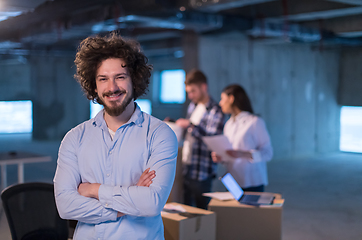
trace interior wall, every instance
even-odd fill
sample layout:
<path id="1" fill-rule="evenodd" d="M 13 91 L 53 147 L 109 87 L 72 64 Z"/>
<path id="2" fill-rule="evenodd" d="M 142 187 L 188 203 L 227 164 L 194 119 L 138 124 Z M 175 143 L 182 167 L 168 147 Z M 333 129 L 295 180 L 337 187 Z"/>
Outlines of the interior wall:
<path id="1" fill-rule="evenodd" d="M 74 56 L 62 56 L 62 57 L 38 55 L 20 57 L 12 56 L 12 60 L 0 60 L 0 101 L 21 100 L 32 100 L 33 104 L 33 132 L 32 136 L 28 134 L 0 134 L 0 152 L 13 151 L 27 151 L 50 156 L 53 161 L 44 163 L 25 164 L 24 169 L 26 181 L 39 181 L 51 182 L 55 172 L 57 155 L 60 143 L 65 133 L 75 126 L 89 117 L 89 101 L 84 97 L 78 84 L 73 77 L 75 72 L 74 63 Z M 11 165 L 7 168 L 8 174 L 8 184 L 13 184 L 17 182 L 17 170 L 16 165 Z"/>
<path id="2" fill-rule="evenodd" d="M 343 90 L 347 93 L 352 90 L 339 88 L 344 81 L 357 81 L 361 76 L 361 68 L 357 68 L 360 56 L 359 52 L 331 50 L 316 50 L 305 44 L 265 44 L 266 40 L 252 41 L 237 33 L 200 36 L 198 40 L 198 67 L 205 72 L 209 80 L 209 90 L 212 97 L 219 102 L 221 90 L 227 85 L 234 83 L 241 84 L 249 94 L 255 111 L 266 121 L 274 149 L 274 158 L 293 158 L 337 151 L 339 143 L 339 120 L 340 106 L 337 102 L 338 91 Z M 89 119 L 89 103 L 73 76 L 75 72 L 74 56 L 29 56 L 16 59 L 0 61 L 0 100 L 10 100 L 31 99 L 34 104 L 34 133 L 35 139 L 31 141 L 0 136 L 0 151 L 21 150 L 32 151 L 52 156 L 53 162 L 45 164 L 35 164 L 27 166 L 28 170 L 40 172 L 35 181 L 45 177 L 50 179 L 54 173 L 58 147 L 64 134 L 79 123 Z M 167 105 L 158 103 L 159 87 L 156 73 L 166 69 L 184 68 L 186 59 L 150 59 L 149 63 L 153 65 L 154 69 L 149 92 L 144 98 L 152 98 L 153 115 L 161 119 L 170 116 L 175 119 L 184 117 L 185 105 Z"/>
<path id="3" fill-rule="evenodd" d="M 352 106 L 362 106 L 362 69 L 361 65 L 362 61 L 362 48 L 350 48 L 343 51 L 341 55 L 340 76 L 341 82 L 340 80 L 339 95 L 339 102 L 341 105 Z"/>
<path id="4" fill-rule="evenodd" d="M 0 62 L 0 100 L 33 100 L 33 138 L 37 140 L 49 140 L 62 139 L 65 133 L 78 124 L 89 119 L 90 114 L 89 103 L 81 89 L 80 84 L 73 78 L 76 70 L 74 63 L 74 55 L 65 56 L 31 55 L 32 56 L 21 57 L 20 61 L 16 58 Z M 163 104 L 159 102 L 159 74 L 162 70 L 171 69 L 182 69 L 183 65 L 182 58 L 150 58 L 149 63 L 153 66 L 153 70 L 149 90 L 142 98 L 146 98 L 152 100 L 152 115 L 162 119 L 169 116 L 173 119 L 183 117 L 183 104 Z"/>
<path id="5" fill-rule="evenodd" d="M 0 101 L 21 100 L 33 100 L 33 136 L 12 134 L 0 134 L 0 152 L 13 151 L 27 151 L 52 156 L 52 162 L 44 163 L 29 164 L 25 165 L 25 173 L 31 173 L 25 176 L 28 181 L 46 181 L 50 182 L 54 175 L 58 150 L 60 141 L 69 130 L 84 121 L 89 119 L 90 113 L 90 104 L 83 93 L 79 84 L 74 78 L 75 71 L 74 60 L 74 56 L 61 56 L 33 55 L 19 57 L 13 56 L 8 60 L 0 60 Z M 176 119 L 183 116 L 183 105 L 163 104 L 158 103 L 158 95 L 159 88 L 157 76 L 157 72 L 167 69 L 183 69 L 182 59 L 150 59 L 149 63 L 153 65 L 154 69 L 148 93 L 143 98 L 153 99 L 153 111 L 152 115 L 162 119 L 168 116 Z M 8 167 L 8 184 L 16 183 L 17 177 L 15 165 Z M 32 172 L 39 173 L 34 175 Z"/>
<path id="6" fill-rule="evenodd" d="M 337 98 L 339 75 L 339 60 L 340 54 L 338 50 L 315 50 L 306 44 L 291 44 L 283 43 L 266 44 L 267 41 L 252 41 L 245 38 L 242 34 L 234 33 L 215 36 L 204 36 L 200 38 L 199 47 L 200 69 L 205 72 L 209 80 L 209 92 L 219 102 L 221 90 L 226 86 L 233 83 L 237 83 L 243 86 L 250 97 L 255 113 L 260 115 L 265 121 L 270 134 L 274 150 L 274 158 L 294 158 L 339 150 L 339 121 L 340 107 L 337 103 Z"/>
<path id="7" fill-rule="evenodd" d="M 67 131 L 81 122 L 89 118 L 89 102 L 83 94 L 79 85 L 76 81 L 73 76 L 75 72 L 74 61 L 74 56 L 64 56 L 60 57 L 54 56 L 40 56 L 34 55 L 32 56 L 27 56 L 23 62 L 12 61 L 11 64 L 7 61 L 0 62 L 0 69 L 1 73 L 0 80 L 0 92 L 1 100 L 32 100 L 33 104 L 33 138 L 37 140 L 48 140 L 61 139 Z"/>
<path id="8" fill-rule="evenodd" d="M 60 139 L 72 128 L 83 121 L 89 119 L 89 102 L 83 94 L 79 85 L 73 77 L 75 73 L 74 60 L 74 56 L 64 57 L 52 57 L 48 56 L 38 57 L 35 56 L 30 58 L 32 87 L 34 110 L 33 137 L 36 139 Z"/>
<path id="9" fill-rule="evenodd" d="M 342 75 L 352 70 L 345 62 L 340 63 L 340 52 L 336 50 L 315 50 L 305 44 L 265 44 L 265 41 L 250 41 L 241 34 L 237 33 L 201 36 L 198 43 L 199 67 L 205 72 L 209 79 L 209 90 L 214 99 L 219 101 L 222 88 L 231 83 L 238 83 L 244 86 L 250 97 L 255 111 L 266 121 L 271 137 L 275 153 L 273 158 L 291 158 L 319 153 L 338 151 L 339 135 L 339 117 L 340 107 L 337 103 L 339 72 L 340 66 Z M 35 139 L 45 140 L 60 139 L 73 127 L 89 118 L 89 102 L 85 97 L 73 76 L 75 72 L 74 62 L 74 56 L 32 56 L 23 61 L 0 61 L 0 100 L 31 99 L 34 103 L 34 133 Z M 150 86 L 150 92 L 144 97 L 153 99 L 153 115 L 161 119 L 170 116 L 176 119 L 184 116 L 184 106 L 164 105 L 157 102 L 159 86 L 154 78 Z M 183 67 L 183 59 L 166 60 L 150 58 L 150 63 L 154 65 L 154 75 L 157 71 Z M 343 53 L 342 60 L 349 56 Z M 359 70 L 354 69 L 357 75 Z M 351 61 L 356 58 L 350 57 Z"/>
<path id="10" fill-rule="evenodd" d="M 184 104 L 167 104 L 161 103 L 159 98 L 160 96 L 160 75 L 161 71 L 165 70 L 180 69 L 184 69 L 183 65 L 182 58 L 150 58 L 149 62 L 153 67 L 152 75 L 148 93 L 145 98 L 151 99 L 152 103 L 152 115 L 162 120 L 168 117 L 174 120 L 179 118 L 184 117 Z"/>
<path id="11" fill-rule="evenodd" d="M 14 100 L 29 100 L 31 96 L 30 71 L 30 67 L 28 63 L 23 61 L 19 61 L 18 59 L 13 59 L 9 60 L 0 60 L 0 101 L 5 101 L 5 100 L 9 101 Z"/>

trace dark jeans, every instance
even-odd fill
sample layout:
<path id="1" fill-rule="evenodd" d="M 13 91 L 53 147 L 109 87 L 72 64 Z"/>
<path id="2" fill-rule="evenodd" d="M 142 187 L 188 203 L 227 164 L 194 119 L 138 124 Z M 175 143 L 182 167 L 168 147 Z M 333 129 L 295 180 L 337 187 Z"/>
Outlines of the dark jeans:
<path id="1" fill-rule="evenodd" d="M 264 192 L 264 185 L 260 185 L 260 186 L 251 187 L 247 188 L 243 188 L 244 191 L 253 192 Z"/>
<path id="2" fill-rule="evenodd" d="M 211 192 L 211 190 L 212 178 L 206 179 L 208 180 L 201 181 L 185 178 L 184 179 L 184 204 L 199 207 L 197 208 L 207 209 L 208 204 L 211 198 L 202 196 L 202 193 Z"/>

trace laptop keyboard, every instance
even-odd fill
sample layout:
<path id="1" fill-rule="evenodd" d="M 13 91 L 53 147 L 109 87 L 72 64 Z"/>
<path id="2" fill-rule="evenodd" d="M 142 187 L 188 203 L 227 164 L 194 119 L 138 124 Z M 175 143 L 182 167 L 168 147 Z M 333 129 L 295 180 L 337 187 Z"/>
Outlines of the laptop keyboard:
<path id="1" fill-rule="evenodd" d="M 259 195 L 244 195 L 244 197 L 242 199 L 243 202 L 257 202 L 260 197 Z"/>

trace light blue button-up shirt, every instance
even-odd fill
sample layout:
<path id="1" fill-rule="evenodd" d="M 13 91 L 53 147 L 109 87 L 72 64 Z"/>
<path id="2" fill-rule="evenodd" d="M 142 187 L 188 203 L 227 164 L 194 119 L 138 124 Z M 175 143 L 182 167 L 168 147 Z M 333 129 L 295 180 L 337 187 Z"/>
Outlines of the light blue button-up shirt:
<path id="1" fill-rule="evenodd" d="M 56 173 L 54 178 L 55 196 L 59 213 L 62 218 L 79 220 L 73 239 L 102 239 L 106 240 L 121 239 L 131 240 L 136 239 L 164 239 L 164 232 L 162 220 L 160 213 L 164 206 L 170 193 L 174 181 L 177 153 L 177 140 L 173 131 L 163 122 L 141 111 L 138 106 L 128 122 L 120 127 L 116 132 L 112 141 L 105 121 L 103 117 L 103 110 L 94 118 L 87 121 L 70 130 L 64 138 L 60 146 Z M 101 184 L 98 194 L 99 200 L 82 196 L 77 191 L 79 184 L 85 182 Z M 136 185 L 142 173 L 147 167 L 157 173 L 150 187 L 141 187 Z M 125 216 L 117 218 L 117 212 L 123 212 Z"/>

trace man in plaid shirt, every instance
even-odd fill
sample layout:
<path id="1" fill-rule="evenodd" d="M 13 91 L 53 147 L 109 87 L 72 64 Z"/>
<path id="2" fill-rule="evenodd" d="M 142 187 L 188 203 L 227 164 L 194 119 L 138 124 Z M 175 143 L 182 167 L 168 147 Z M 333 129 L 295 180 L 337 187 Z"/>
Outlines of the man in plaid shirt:
<path id="1" fill-rule="evenodd" d="M 176 124 L 187 130 L 182 154 L 183 164 L 184 186 L 184 204 L 191 205 L 200 208 L 207 209 L 209 198 L 202 196 L 202 193 L 210 192 L 213 178 L 216 176 L 216 164 L 212 161 L 211 154 L 207 147 L 202 140 L 203 136 L 221 135 L 223 131 L 224 116 L 218 104 L 209 96 L 206 76 L 200 70 L 191 70 L 186 76 L 185 84 L 188 97 L 191 101 L 188 110 L 186 119 L 177 119 Z"/>

